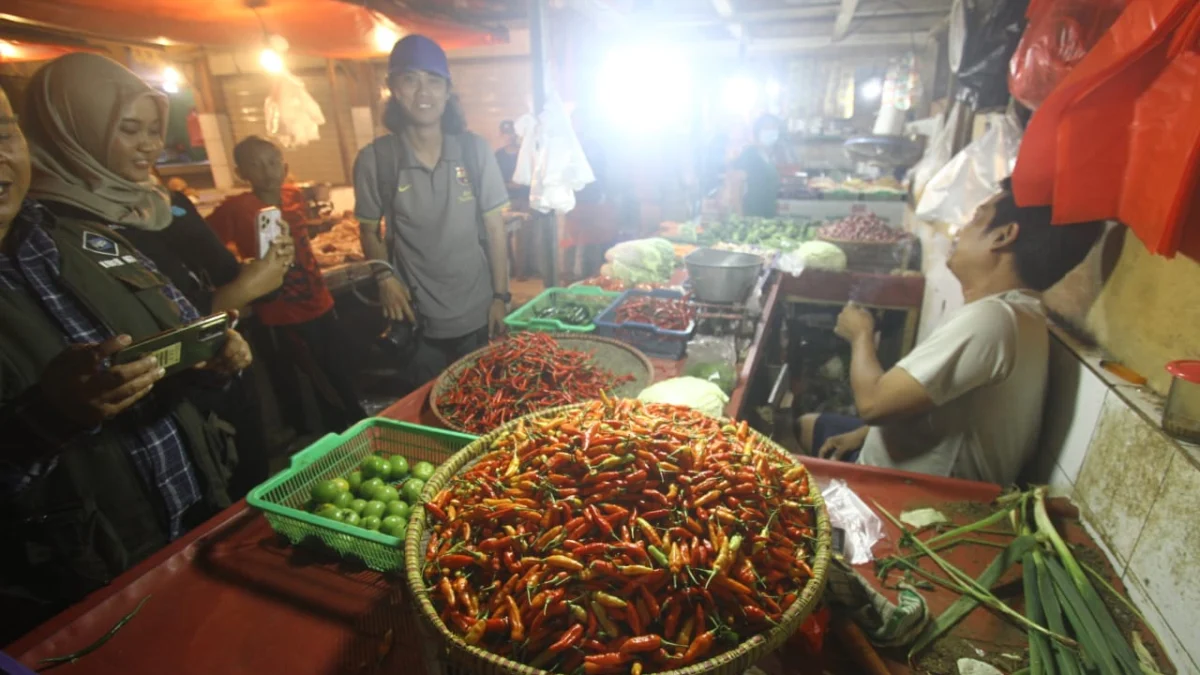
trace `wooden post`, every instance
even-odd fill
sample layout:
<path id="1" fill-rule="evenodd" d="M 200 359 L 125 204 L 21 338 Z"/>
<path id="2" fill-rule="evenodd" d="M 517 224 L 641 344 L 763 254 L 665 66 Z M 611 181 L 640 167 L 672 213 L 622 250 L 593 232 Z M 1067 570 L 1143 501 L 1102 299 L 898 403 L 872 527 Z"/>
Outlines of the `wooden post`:
<path id="1" fill-rule="evenodd" d="M 344 125 L 342 120 L 343 104 L 347 99 L 339 97 L 338 92 L 336 66 L 334 60 L 327 58 L 327 75 L 331 89 L 332 113 L 340 154 L 342 159 L 344 184 L 348 184 L 352 181 L 354 157 L 347 146 L 343 132 Z"/>
<path id="2" fill-rule="evenodd" d="M 547 0 L 529 0 L 528 11 L 530 31 L 531 56 L 533 79 L 533 92 L 535 115 L 540 116 L 544 111 L 548 94 L 550 46 L 548 30 L 549 26 Z M 559 220 L 555 214 L 535 214 L 536 221 L 542 230 L 545 253 L 543 259 L 547 261 L 547 269 L 543 270 L 543 279 L 546 287 L 555 287 L 559 285 L 559 246 L 558 242 Z"/>
<path id="3" fill-rule="evenodd" d="M 192 84 L 199 100 L 198 112 L 218 114 L 225 113 L 225 105 L 223 96 L 216 96 L 211 71 L 209 67 L 207 51 L 205 50 L 192 62 L 193 78 Z"/>

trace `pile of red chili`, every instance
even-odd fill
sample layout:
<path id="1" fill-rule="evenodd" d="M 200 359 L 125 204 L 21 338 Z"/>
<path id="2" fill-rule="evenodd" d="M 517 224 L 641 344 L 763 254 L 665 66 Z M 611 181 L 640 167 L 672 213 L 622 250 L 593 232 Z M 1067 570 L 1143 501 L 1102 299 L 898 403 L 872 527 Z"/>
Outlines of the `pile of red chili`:
<path id="1" fill-rule="evenodd" d="M 615 310 L 616 323 L 641 323 L 672 331 L 682 331 L 687 330 L 694 317 L 694 308 L 684 299 L 676 299 L 647 296 L 629 296 Z"/>
<path id="2" fill-rule="evenodd" d="M 627 400 L 595 401 L 561 414 L 524 419 L 493 442 L 490 450 L 426 504 L 430 532 L 423 575 L 442 621 L 469 643 L 533 667 L 560 673 L 650 673 L 678 668 L 710 658 L 775 625 L 811 577 L 816 523 L 807 470 L 770 450 L 742 424 L 736 427 L 685 408 Z"/>
<path id="3" fill-rule="evenodd" d="M 460 372 L 452 389 L 438 399 L 439 411 L 452 423 L 473 433 L 485 433 L 513 419 L 538 410 L 600 398 L 602 393 L 609 393 L 617 386 L 633 379 L 631 375 L 618 376 L 594 364 L 590 353 L 562 348 L 552 336 L 542 333 L 519 333 L 496 344 L 474 363 Z"/>

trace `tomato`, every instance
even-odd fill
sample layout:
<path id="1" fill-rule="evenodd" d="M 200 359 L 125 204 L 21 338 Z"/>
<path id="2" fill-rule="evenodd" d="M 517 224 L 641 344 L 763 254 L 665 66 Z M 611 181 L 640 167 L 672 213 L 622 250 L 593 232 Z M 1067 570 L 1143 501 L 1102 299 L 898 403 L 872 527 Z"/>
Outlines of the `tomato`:
<path id="1" fill-rule="evenodd" d="M 381 519 L 377 516 L 364 516 L 358 526 L 368 530 L 376 531 L 380 530 L 381 524 Z"/>
<path id="2" fill-rule="evenodd" d="M 403 455 L 392 455 L 389 459 L 391 466 L 391 480 L 399 480 L 408 476 L 409 472 L 409 462 Z"/>
<path id="3" fill-rule="evenodd" d="M 411 512 L 411 507 L 406 501 L 398 499 L 398 500 L 387 503 L 387 514 L 390 516 L 395 516 L 407 521 Z"/>
<path id="4" fill-rule="evenodd" d="M 381 531 L 386 534 L 399 538 L 402 540 L 406 537 L 407 531 L 407 521 L 403 520 L 398 524 L 392 524 L 390 527 L 386 525 L 381 525 Z"/>
<path id="5" fill-rule="evenodd" d="M 333 501 L 332 504 L 340 509 L 348 508 L 355 498 L 353 494 L 348 491 L 340 493 Z"/>
<path id="6" fill-rule="evenodd" d="M 373 456 L 365 459 L 361 466 L 361 470 L 364 477 L 368 479 L 374 478 L 378 478 L 385 481 L 390 477 L 392 465 L 382 457 Z"/>
<path id="7" fill-rule="evenodd" d="M 381 501 L 374 500 L 367 503 L 360 513 L 363 518 L 372 516 L 379 518 L 384 515 L 386 508 L 386 504 Z"/>
<path id="8" fill-rule="evenodd" d="M 375 500 L 386 503 L 397 501 L 399 498 L 399 494 L 398 490 L 390 485 L 384 485 L 375 491 L 373 496 Z"/>
<path id="9" fill-rule="evenodd" d="M 425 485 L 425 481 L 418 478 L 411 478 L 403 484 L 400 493 L 402 498 L 411 505 L 420 502 L 421 493 Z"/>
<path id="10" fill-rule="evenodd" d="M 340 508 L 332 504 L 322 504 L 315 510 L 315 515 L 325 518 L 337 520 L 341 520 L 340 515 L 343 509 Z"/>
<path id="11" fill-rule="evenodd" d="M 342 521 L 349 525 L 358 526 L 361 520 L 359 514 L 349 509 L 342 511 Z"/>
<path id="12" fill-rule="evenodd" d="M 350 488 L 349 482 L 344 478 L 338 478 L 331 479 L 338 487 L 339 491 L 345 492 L 349 490 Z"/>
<path id="13" fill-rule="evenodd" d="M 419 479 L 423 482 L 427 482 L 435 472 L 436 468 L 433 464 L 425 461 L 421 461 L 412 467 L 412 471 L 411 472 L 413 477 Z"/>
<path id="14" fill-rule="evenodd" d="M 357 494 L 364 499 L 373 499 L 375 491 L 377 490 L 385 484 L 382 478 L 374 477 L 362 482 Z"/>
<path id="15" fill-rule="evenodd" d="M 359 491 L 363 478 L 361 471 L 356 470 L 348 475 L 347 480 L 350 489 L 356 493 Z"/>
<path id="16" fill-rule="evenodd" d="M 314 485 L 311 492 L 312 501 L 317 504 L 332 503 L 337 497 L 342 492 L 339 485 L 333 480 L 323 480 Z"/>
<path id="17" fill-rule="evenodd" d="M 365 508 L 368 502 L 363 499 L 355 499 L 350 502 L 348 509 L 356 513 L 361 513 Z"/>
<path id="18" fill-rule="evenodd" d="M 399 516 L 393 515 L 389 515 L 382 519 L 379 530 L 385 533 L 399 526 L 405 526 L 407 521 Z"/>

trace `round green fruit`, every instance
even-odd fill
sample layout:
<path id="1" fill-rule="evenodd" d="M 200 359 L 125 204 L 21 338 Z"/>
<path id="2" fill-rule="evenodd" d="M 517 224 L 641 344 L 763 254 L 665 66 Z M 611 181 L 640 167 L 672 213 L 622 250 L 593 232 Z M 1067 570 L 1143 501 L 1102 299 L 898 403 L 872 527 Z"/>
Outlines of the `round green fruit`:
<path id="1" fill-rule="evenodd" d="M 388 459 L 391 466 L 391 479 L 397 481 L 408 476 L 410 470 L 408 461 L 403 455 L 393 455 Z"/>
<path id="2" fill-rule="evenodd" d="M 390 477 L 391 471 L 391 465 L 386 459 L 377 456 L 373 456 L 365 459 L 361 466 L 361 470 L 364 477 L 368 479 L 375 478 L 379 478 L 385 481 Z"/>
<path id="3" fill-rule="evenodd" d="M 394 525 L 391 527 L 381 526 L 381 531 L 385 533 L 403 540 L 406 536 L 407 532 L 407 521 L 401 521 L 398 525 Z"/>
<path id="4" fill-rule="evenodd" d="M 372 500 L 367 503 L 360 514 L 364 518 L 369 516 L 382 517 L 385 513 L 386 509 L 386 505 L 383 501 Z"/>
<path id="5" fill-rule="evenodd" d="M 355 498 L 353 494 L 348 491 L 339 494 L 331 503 L 335 506 L 342 509 L 348 508 Z"/>
<path id="6" fill-rule="evenodd" d="M 315 514 L 320 517 L 336 520 L 341 520 L 340 516 L 342 509 L 332 504 L 322 504 L 316 509 Z"/>
<path id="7" fill-rule="evenodd" d="M 366 516 L 361 519 L 359 526 L 367 530 L 376 531 L 380 530 L 381 524 L 381 518 L 377 516 Z"/>
<path id="8" fill-rule="evenodd" d="M 332 503 L 342 491 L 338 483 L 332 480 L 323 480 L 314 485 L 311 492 L 312 501 L 317 504 Z"/>
<path id="9" fill-rule="evenodd" d="M 361 499 L 355 499 L 348 505 L 348 509 L 356 513 L 356 514 L 360 514 L 365 508 L 368 503 L 367 500 Z"/>
<path id="10" fill-rule="evenodd" d="M 373 499 L 375 491 L 385 485 L 383 479 L 377 477 L 373 477 L 362 482 L 358 491 L 359 496 L 366 499 Z"/>
<path id="11" fill-rule="evenodd" d="M 375 500 L 386 503 L 390 503 L 399 500 L 399 493 L 397 489 L 390 485 L 384 485 L 376 490 L 373 496 Z"/>
<path id="12" fill-rule="evenodd" d="M 418 478 L 412 478 L 404 483 L 400 491 L 400 495 L 405 501 L 411 505 L 418 503 L 420 500 L 422 491 L 425 485 L 425 481 Z"/>
<path id="13" fill-rule="evenodd" d="M 346 525 L 358 526 L 361 521 L 360 515 L 351 509 L 342 510 L 342 520 Z"/>
<path id="14" fill-rule="evenodd" d="M 387 514 L 390 516 L 395 516 L 407 521 L 411 512 L 411 507 L 406 501 L 397 499 L 399 500 L 387 503 Z"/>
<path id="15" fill-rule="evenodd" d="M 347 481 L 351 490 L 357 493 L 364 479 L 363 478 L 361 471 L 356 470 L 347 476 Z"/>
<path id="16" fill-rule="evenodd" d="M 424 482 L 427 482 L 433 475 L 436 469 L 436 467 L 431 463 L 422 460 L 412 467 L 411 473 L 413 477 L 419 479 Z"/>

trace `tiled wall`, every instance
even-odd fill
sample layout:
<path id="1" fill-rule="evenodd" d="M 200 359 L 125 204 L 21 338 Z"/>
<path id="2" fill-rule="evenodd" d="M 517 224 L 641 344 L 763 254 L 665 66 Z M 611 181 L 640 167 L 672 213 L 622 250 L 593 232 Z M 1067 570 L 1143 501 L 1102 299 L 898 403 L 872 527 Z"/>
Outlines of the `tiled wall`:
<path id="1" fill-rule="evenodd" d="M 1069 497 L 1080 507 L 1086 527 L 1103 546 L 1136 605 L 1141 609 L 1181 674 L 1200 675 L 1200 574 L 1200 462 L 1200 449 L 1178 443 L 1160 431 L 1158 401 L 1098 368 L 1098 358 L 1061 335 L 1052 341 L 1050 381 L 1040 463 L 1031 479 L 1050 483 L 1056 492 Z"/>

